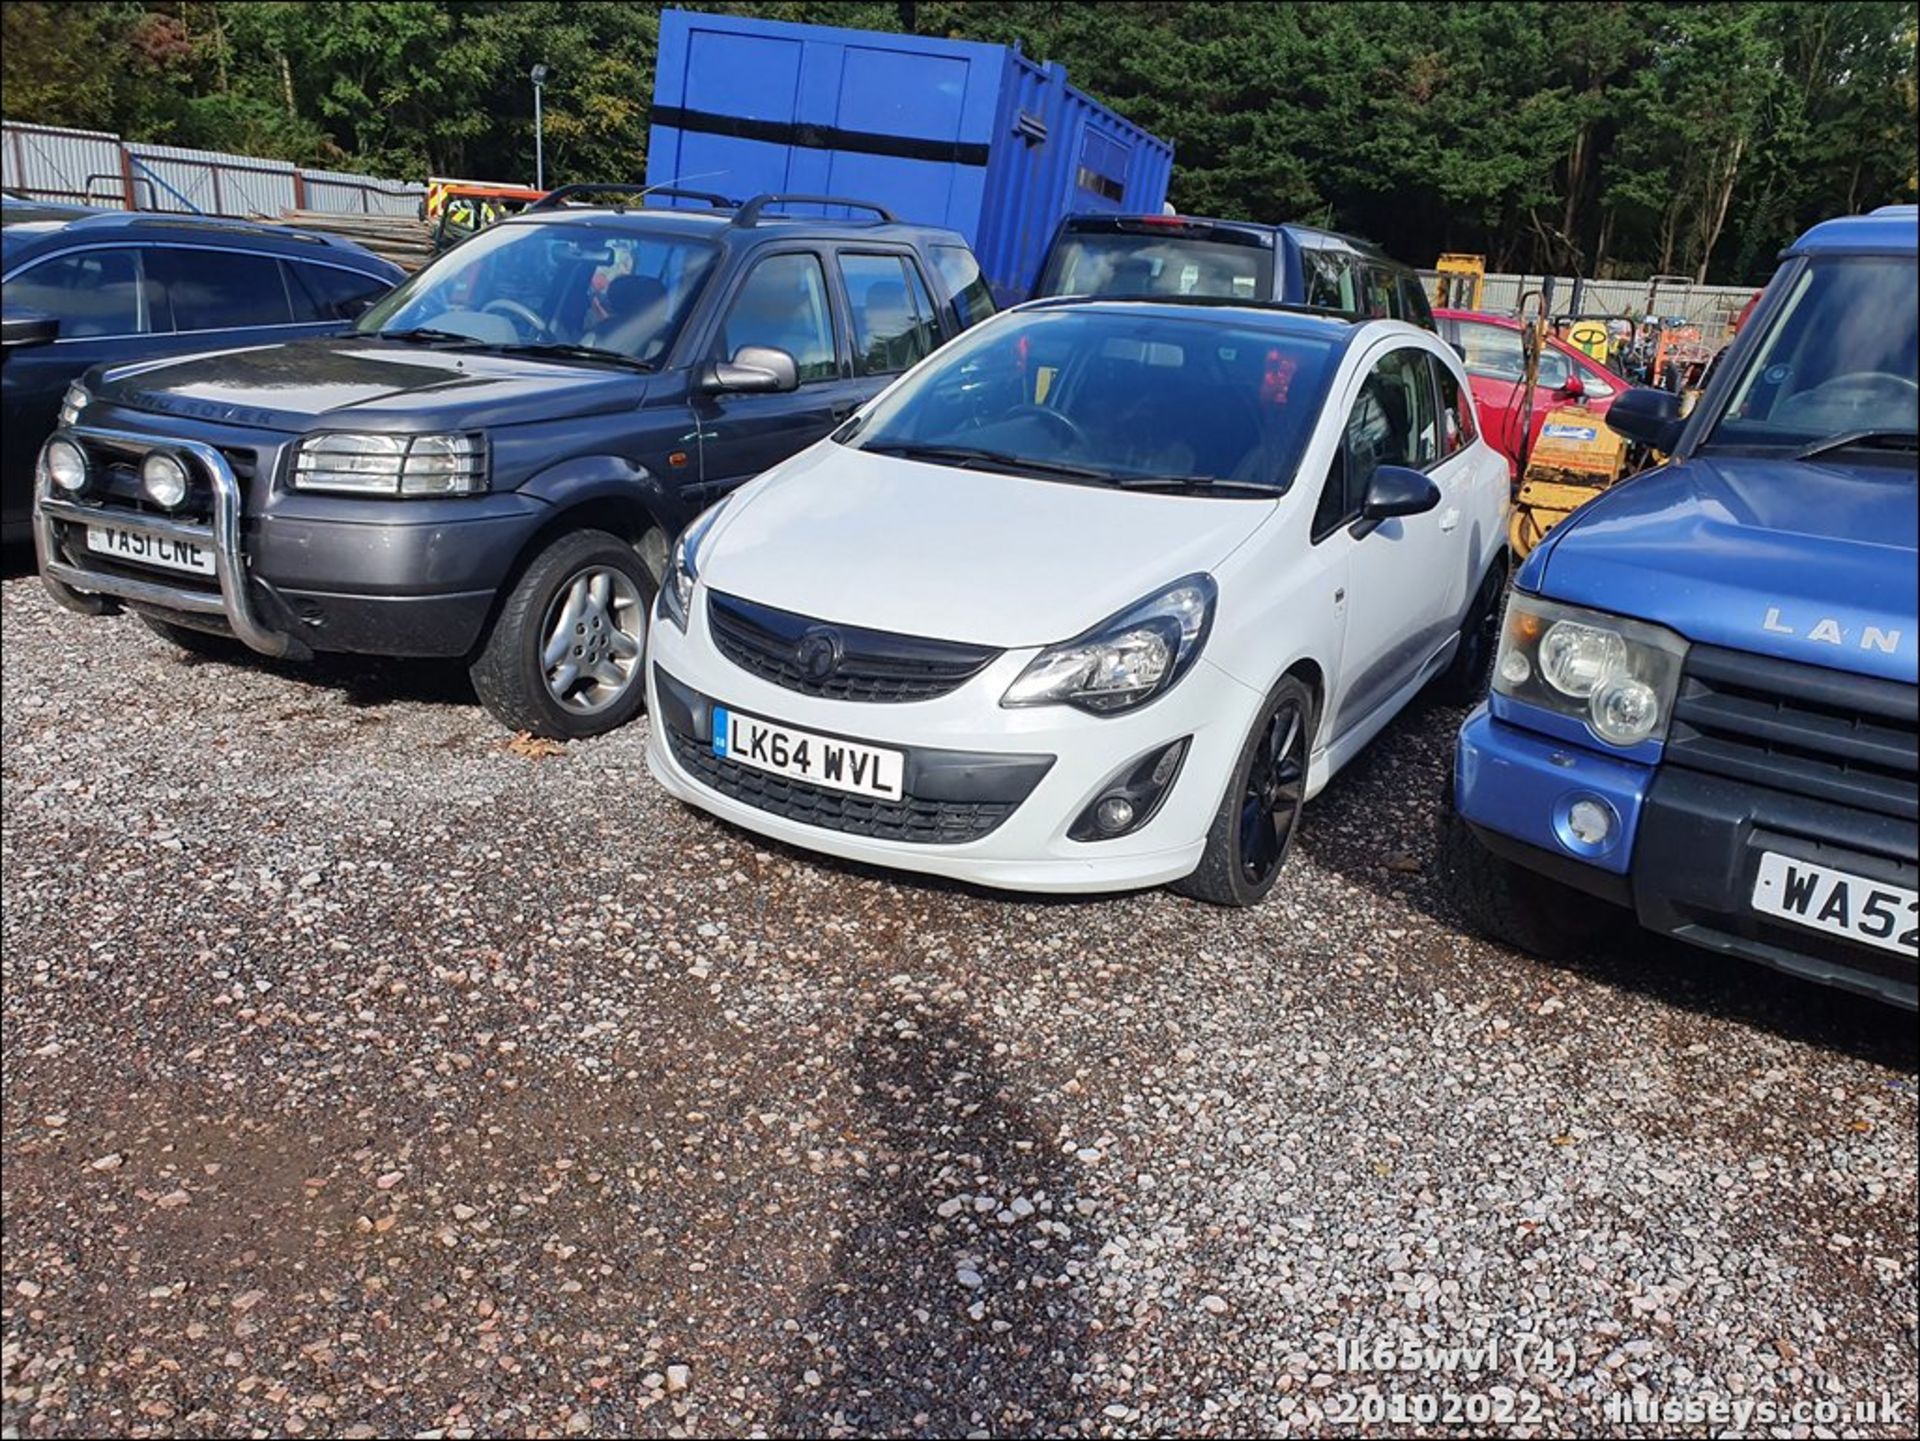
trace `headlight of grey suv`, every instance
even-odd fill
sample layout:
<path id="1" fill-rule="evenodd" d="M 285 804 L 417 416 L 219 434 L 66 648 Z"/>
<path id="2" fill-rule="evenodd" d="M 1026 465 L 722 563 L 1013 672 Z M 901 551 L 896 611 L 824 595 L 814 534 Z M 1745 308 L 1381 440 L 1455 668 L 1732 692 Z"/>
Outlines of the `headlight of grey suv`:
<path id="1" fill-rule="evenodd" d="M 1507 605 L 1492 687 L 1496 693 L 1582 721 L 1595 738 L 1624 749 L 1666 735 L 1688 645 L 1684 638 L 1662 627 L 1585 608 L 1557 603 L 1514 591 Z"/>
<path id="2" fill-rule="evenodd" d="M 731 497 L 727 497 L 702 512 L 683 532 L 672 548 L 666 572 L 662 579 L 658 610 L 684 634 L 688 628 L 698 570 L 699 548 Z"/>
<path id="3" fill-rule="evenodd" d="M 1217 592 L 1214 580 L 1204 573 L 1182 578 L 1071 640 L 1043 649 L 1014 681 L 1000 701 L 1003 708 L 1064 703 L 1099 715 L 1134 709 L 1170 689 L 1196 661 L 1210 628 Z"/>
<path id="4" fill-rule="evenodd" d="M 484 435 L 463 433 L 418 435 L 337 432 L 311 435 L 298 444 L 290 479 L 293 489 L 374 496 L 437 497 L 471 495 L 488 489 L 488 461 Z"/>

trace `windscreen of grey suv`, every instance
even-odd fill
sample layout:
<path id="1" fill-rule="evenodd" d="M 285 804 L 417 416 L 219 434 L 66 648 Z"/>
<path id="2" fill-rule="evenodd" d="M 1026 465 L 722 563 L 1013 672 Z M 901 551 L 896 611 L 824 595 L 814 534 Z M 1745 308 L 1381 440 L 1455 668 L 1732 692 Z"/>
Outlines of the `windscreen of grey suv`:
<path id="1" fill-rule="evenodd" d="M 363 333 L 438 332 L 487 345 L 580 347 L 654 365 L 665 355 L 713 263 L 714 248 L 707 242 L 622 228 L 509 222 L 498 225 L 453 249 L 402 284 L 363 316 L 355 329 Z"/>

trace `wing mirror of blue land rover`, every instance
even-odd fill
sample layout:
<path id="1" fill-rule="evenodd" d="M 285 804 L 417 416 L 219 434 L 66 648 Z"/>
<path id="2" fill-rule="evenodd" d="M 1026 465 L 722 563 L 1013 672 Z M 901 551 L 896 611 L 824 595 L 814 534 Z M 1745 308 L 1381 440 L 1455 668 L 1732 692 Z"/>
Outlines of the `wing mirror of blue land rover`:
<path id="1" fill-rule="evenodd" d="M 1652 387 L 1637 387 L 1626 390 L 1613 404 L 1604 417 L 1607 425 L 1630 440 L 1663 453 L 1672 453 L 1684 428 L 1684 418 L 1680 415 L 1681 397 L 1673 392 Z"/>
<path id="2" fill-rule="evenodd" d="M 735 354 L 732 360 L 716 362 L 708 367 L 701 378 L 701 390 L 710 393 L 781 393 L 794 391 L 798 385 L 797 365 L 792 355 L 785 350 L 773 347 L 743 346 Z"/>
<path id="3" fill-rule="evenodd" d="M 47 344 L 57 339 L 60 327 L 58 318 L 40 312 L 16 309 L 0 316 L 0 349 L 8 350 Z"/>
<path id="4" fill-rule="evenodd" d="M 1369 484 L 1359 517 L 1349 529 L 1355 540 L 1363 538 L 1391 518 L 1420 514 L 1434 509 L 1440 502 L 1441 494 L 1435 482 L 1421 471 L 1402 466 L 1381 465 L 1376 470 Z"/>

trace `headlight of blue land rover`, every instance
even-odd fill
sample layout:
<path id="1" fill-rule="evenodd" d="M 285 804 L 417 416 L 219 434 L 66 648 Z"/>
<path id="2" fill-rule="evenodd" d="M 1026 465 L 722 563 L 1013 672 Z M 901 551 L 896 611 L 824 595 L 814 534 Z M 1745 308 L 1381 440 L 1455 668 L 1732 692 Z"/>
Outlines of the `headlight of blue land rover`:
<path id="1" fill-rule="evenodd" d="M 488 459 L 484 435 L 463 433 L 417 435 L 337 432 L 311 435 L 299 443 L 289 481 L 295 490 L 392 497 L 446 497 L 480 493 L 488 488 Z"/>
<path id="2" fill-rule="evenodd" d="M 1063 703 L 1100 715 L 1134 709 L 1170 689 L 1195 663 L 1210 628 L 1217 592 L 1214 580 L 1204 573 L 1184 577 L 1098 625 L 1080 637 L 1043 649 L 1011 684 L 1001 701 L 1003 708 Z"/>
<path id="3" fill-rule="evenodd" d="M 1682 637 L 1657 625 L 1542 599 L 1515 590 L 1508 601 L 1492 686 L 1496 693 L 1582 721 L 1597 739 L 1623 749 L 1666 735 L 1689 643 Z"/>
<path id="4" fill-rule="evenodd" d="M 661 614 L 685 634 L 688 627 L 698 569 L 699 549 L 728 501 L 729 496 L 702 512 L 683 532 L 672 548 L 667 569 L 661 584 L 658 607 Z"/>

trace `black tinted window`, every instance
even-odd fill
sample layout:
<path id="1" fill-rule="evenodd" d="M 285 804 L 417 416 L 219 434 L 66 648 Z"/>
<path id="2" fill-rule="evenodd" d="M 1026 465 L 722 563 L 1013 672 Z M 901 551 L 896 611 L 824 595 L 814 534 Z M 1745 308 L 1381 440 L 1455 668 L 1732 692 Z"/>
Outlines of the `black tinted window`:
<path id="1" fill-rule="evenodd" d="M 176 332 L 289 324 L 293 317 L 277 259 L 252 253 L 163 247 L 149 252 L 149 267 L 168 295 Z"/>
<path id="2" fill-rule="evenodd" d="M 328 321 L 353 319 L 363 312 L 367 305 L 389 288 L 382 279 L 335 267 L 297 263 L 287 265 L 295 283 L 293 297 L 297 319 L 304 321 Z"/>
<path id="3" fill-rule="evenodd" d="M 72 252 L 41 261 L 5 284 L 5 307 L 38 311 L 58 319 L 62 338 L 143 334 L 154 328 L 142 302 L 139 253 L 129 247 Z"/>
<path id="4" fill-rule="evenodd" d="M 948 291 L 952 296 L 958 324 L 963 328 L 973 325 L 995 313 L 996 309 L 990 291 L 974 255 L 969 249 L 960 246 L 934 245 L 931 251 L 935 265 Z"/>

